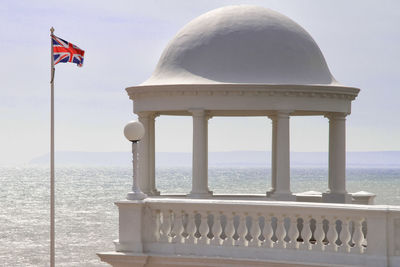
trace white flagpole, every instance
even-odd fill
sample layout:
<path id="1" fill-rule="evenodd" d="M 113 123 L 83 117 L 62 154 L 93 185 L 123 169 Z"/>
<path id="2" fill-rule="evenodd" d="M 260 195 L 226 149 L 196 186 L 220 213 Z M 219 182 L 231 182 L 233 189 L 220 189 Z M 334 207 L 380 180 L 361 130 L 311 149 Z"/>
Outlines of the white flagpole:
<path id="1" fill-rule="evenodd" d="M 54 76 L 55 72 L 54 63 L 52 37 L 51 40 L 51 82 L 50 80 L 51 86 L 51 128 L 50 161 L 50 267 L 55 267 L 55 198 L 54 194 L 55 192 L 54 187 L 55 189 L 54 182 Z M 54 28 L 52 26 L 50 30 L 52 36 L 54 32 Z"/>

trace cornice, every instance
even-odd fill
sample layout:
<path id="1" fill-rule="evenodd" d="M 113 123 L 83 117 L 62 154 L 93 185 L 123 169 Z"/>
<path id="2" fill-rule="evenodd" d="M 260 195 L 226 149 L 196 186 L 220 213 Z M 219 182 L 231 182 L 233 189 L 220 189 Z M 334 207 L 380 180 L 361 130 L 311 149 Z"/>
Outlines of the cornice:
<path id="1" fill-rule="evenodd" d="M 232 96 L 255 97 L 296 97 L 319 98 L 332 98 L 348 100 L 354 100 L 357 96 L 360 90 L 360 89 L 352 87 L 315 85 L 269 85 L 247 84 L 215 84 L 191 85 L 166 85 L 138 86 L 125 88 L 131 100 L 132 99 L 148 96 L 154 96 L 171 97 L 180 96 Z"/>

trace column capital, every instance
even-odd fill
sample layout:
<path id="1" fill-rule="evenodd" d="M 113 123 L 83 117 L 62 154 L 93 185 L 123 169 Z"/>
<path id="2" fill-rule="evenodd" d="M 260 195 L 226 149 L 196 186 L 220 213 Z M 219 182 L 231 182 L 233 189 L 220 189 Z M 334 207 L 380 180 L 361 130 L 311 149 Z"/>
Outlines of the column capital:
<path id="1" fill-rule="evenodd" d="M 202 109 L 190 108 L 192 109 L 188 109 L 188 112 L 192 114 L 192 116 L 197 117 L 207 117 L 207 120 L 209 116 L 209 112 L 206 110 Z"/>
<path id="2" fill-rule="evenodd" d="M 335 112 L 332 112 L 324 114 L 324 117 L 329 119 L 330 120 L 345 120 L 347 115 L 350 115 L 347 113 Z"/>
<path id="3" fill-rule="evenodd" d="M 268 115 L 268 119 L 269 118 L 272 120 L 274 120 L 278 118 L 286 118 L 290 117 L 290 114 L 294 111 L 292 110 L 281 110 L 277 111 L 270 115 Z"/>
<path id="4" fill-rule="evenodd" d="M 154 118 L 158 116 L 158 113 L 157 112 L 149 111 L 142 111 L 137 113 L 138 117 L 143 118 Z"/>

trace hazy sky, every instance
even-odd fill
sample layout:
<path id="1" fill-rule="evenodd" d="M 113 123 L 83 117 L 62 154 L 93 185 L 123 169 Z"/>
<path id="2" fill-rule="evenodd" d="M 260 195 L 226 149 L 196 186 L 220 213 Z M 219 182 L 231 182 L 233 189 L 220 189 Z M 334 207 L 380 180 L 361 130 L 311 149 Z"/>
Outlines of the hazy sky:
<path id="1" fill-rule="evenodd" d="M 0 79 L 0 164 L 21 164 L 49 151 L 50 69 L 50 45 L 49 28 L 54 26 L 56 35 L 86 50 L 84 67 L 80 69 L 73 64 L 57 64 L 55 80 L 56 99 L 56 150 L 89 151 L 120 151 L 129 150 L 129 144 L 124 138 L 122 132 L 125 123 L 137 117 L 132 112 L 132 104 L 124 89 L 142 82 L 150 76 L 164 47 L 180 28 L 194 18 L 212 9 L 233 4 L 253 4 L 271 8 L 286 15 L 304 27 L 313 37 L 320 47 L 335 78 L 342 84 L 362 88 L 359 96 L 353 103 L 352 112 L 347 121 L 347 149 L 353 151 L 400 150 L 400 68 L 400 1 L 187 1 L 21 1 L 5 0 L 0 4 Z M 271 124 L 267 118 L 212 118 L 209 123 L 209 151 L 246 150 L 270 150 Z M 291 151 L 327 151 L 328 137 L 328 120 L 320 117 L 291 118 Z M 191 151 L 192 130 L 191 117 L 158 117 L 156 124 L 156 151 Z"/>

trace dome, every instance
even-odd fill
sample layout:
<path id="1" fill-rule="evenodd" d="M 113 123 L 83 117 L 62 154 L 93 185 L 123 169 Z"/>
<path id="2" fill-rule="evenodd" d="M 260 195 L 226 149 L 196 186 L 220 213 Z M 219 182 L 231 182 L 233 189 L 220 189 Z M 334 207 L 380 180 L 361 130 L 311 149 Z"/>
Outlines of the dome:
<path id="1" fill-rule="evenodd" d="M 141 85 L 206 84 L 218 84 L 223 83 L 234 84 L 281 84 L 316 85 L 332 85 L 336 83 L 317 44 L 310 35 L 298 24 L 284 15 L 269 9 L 253 6 L 228 6 L 211 11 L 202 15 L 188 23 L 169 43 L 163 52 L 156 68 L 151 77 Z"/>

